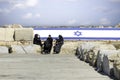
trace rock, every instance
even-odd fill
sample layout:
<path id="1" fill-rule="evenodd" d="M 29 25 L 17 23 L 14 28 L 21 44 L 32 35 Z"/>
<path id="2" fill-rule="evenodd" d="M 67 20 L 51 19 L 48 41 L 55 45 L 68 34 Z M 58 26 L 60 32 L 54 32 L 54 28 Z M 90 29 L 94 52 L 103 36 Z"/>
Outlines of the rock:
<path id="1" fill-rule="evenodd" d="M 100 51 L 100 54 L 99 51 L 104 50 L 116 50 L 116 49 L 113 45 L 105 43 L 100 43 L 94 42 L 90 43 L 92 42 L 86 42 L 88 43 L 84 43 L 79 46 L 76 51 L 77 57 L 81 58 L 80 59 L 90 63 L 90 65 L 95 66 L 93 67 L 97 66 L 98 70 L 98 71 L 102 71 L 101 67 L 102 68 L 101 66 L 103 65 L 101 64 L 103 60 L 103 55 Z"/>
<path id="2" fill-rule="evenodd" d="M 113 45 L 109 44 L 100 44 L 91 49 L 91 53 L 92 57 L 91 59 L 93 59 L 89 61 L 92 66 L 97 66 L 97 57 L 99 60 L 98 56 L 99 57 L 98 53 L 100 52 L 98 51 L 105 50 L 116 50 L 116 49 Z"/>
<path id="3" fill-rule="evenodd" d="M 14 41 L 14 29 L 10 28 L 5 28 L 5 41 Z"/>
<path id="4" fill-rule="evenodd" d="M 12 45 L 11 48 L 12 46 L 13 53 L 22 54 L 28 54 L 41 53 L 41 49 L 39 45 Z"/>
<path id="5" fill-rule="evenodd" d="M 97 55 L 99 51 L 105 49 L 116 50 L 116 49 L 113 45 L 109 44 L 101 43 L 91 43 L 92 46 L 86 45 L 90 47 L 92 47 L 85 52 L 86 54 L 87 52 L 86 57 L 86 61 L 90 63 L 90 65 L 95 66 L 96 66 Z M 109 46 L 109 47 L 108 48 L 108 46 Z"/>
<path id="6" fill-rule="evenodd" d="M 87 57 L 87 61 L 88 61 L 90 65 L 95 67 L 96 65 L 96 57 L 94 57 L 95 53 L 98 53 L 93 51 L 93 50 L 90 50 L 88 53 Z"/>
<path id="7" fill-rule="evenodd" d="M 103 56 L 103 72 L 108 75 L 111 76 L 115 75 L 114 74 L 113 67 L 113 63 L 115 59 L 116 58 L 118 53 L 120 52 L 116 50 L 109 50 L 107 51 L 106 52 Z"/>
<path id="8" fill-rule="evenodd" d="M 41 47 L 38 45 L 24 45 L 23 47 L 26 53 L 29 54 L 39 53 L 40 55 L 41 51 Z"/>
<path id="9" fill-rule="evenodd" d="M 0 54 L 8 54 L 8 48 L 5 46 L 0 46 Z"/>
<path id="10" fill-rule="evenodd" d="M 0 41 L 5 41 L 5 28 L 0 28 Z"/>
<path id="11" fill-rule="evenodd" d="M 103 71 L 103 56 L 107 54 L 114 53 L 112 51 L 114 50 L 109 50 L 108 48 L 107 50 L 103 49 L 105 50 L 100 50 L 97 55 L 97 69 L 99 72 Z M 106 47 L 107 47 L 107 46 L 106 45 Z M 108 45 L 108 47 L 109 47 L 109 46 Z M 116 50 L 115 49 L 115 51 L 116 51 Z M 111 51 L 111 52 L 110 53 L 110 51 Z"/>
<path id="12" fill-rule="evenodd" d="M 113 64 L 114 76 L 119 80 L 120 80 L 120 57 L 117 57 Z"/>
<path id="13" fill-rule="evenodd" d="M 75 55 L 79 58 L 80 58 L 81 52 L 79 45 L 76 50 L 76 51 Z"/>
<path id="14" fill-rule="evenodd" d="M 80 50 L 79 54 L 80 52 L 79 58 L 82 60 L 86 61 L 87 59 L 88 51 L 90 51 L 94 46 L 94 44 L 88 43 L 85 43 L 81 44 L 81 45 L 79 49 Z"/>
<path id="15" fill-rule="evenodd" d="M 21 45 L 11 45 L 12 49 L 13 49 L 13 53 L 22 54 L 26 54 L 25 50 L 24 49 Z"/>
<path id="16" fill-rule="evenodd" d="M 33 29 L 31 28 L 17 28 L 19 29 L 15 29 L 15 41 L 32 41 L 33 39 Z"/>
<path id="17" fill-rule="evenodd" d="M 0 41 L 14 41 L 14 36 L 13 38 L 14 34 L 14 29 L 10 28 L 0 28 Z"/>
<path id="18" fill-rule="evenodd" d="M 87 43 L 80 44 L 82 45 L 79 47 L 80 52 L 80 56 L 79 54 L 81 60 L 83 60 L 87 62 L 89 62 L 89 61 L 91 58 L 91 51 L 94 47 L 99 45 L 103 43 L 92 42 L 91 44 L 91 42 L 87 42 Z"/>

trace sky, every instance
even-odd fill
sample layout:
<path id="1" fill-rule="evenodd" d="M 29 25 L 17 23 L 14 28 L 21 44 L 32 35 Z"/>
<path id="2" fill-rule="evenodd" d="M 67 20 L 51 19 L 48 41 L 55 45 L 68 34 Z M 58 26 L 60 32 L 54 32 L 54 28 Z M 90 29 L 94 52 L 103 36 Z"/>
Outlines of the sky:
<path id="1" fill-rule="evenodd" d="M 29 26 L 33 25 L 38 26 L 71 26 L 88 25 L 118 25 L 116 24 L 120 23 L 120 0 L 0 0 L 0 25 L 16 24 L 20 24 L 25 26 Z"/>

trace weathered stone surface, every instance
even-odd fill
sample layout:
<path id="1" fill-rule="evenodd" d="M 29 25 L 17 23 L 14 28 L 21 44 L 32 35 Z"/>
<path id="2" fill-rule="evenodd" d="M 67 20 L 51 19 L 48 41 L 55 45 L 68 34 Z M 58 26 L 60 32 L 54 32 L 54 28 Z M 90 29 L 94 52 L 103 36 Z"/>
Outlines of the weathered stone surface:
<path id="1" fill-rule="evenodd" d="M 30 54 L 39 53 L 40 54 L 41 53 L 41 49 L 39 45 L 27 45 L 23 46 L 24 49 L 27 54 L 29 54 L 32 53 Z"/>
<path id="2" fill-rule="evenodd" d="M 113 71 L 113 63 L 115 59 L 117 56 L 118 51 L 116 50 L 109 50 L 107 51 L 106 52 L 104 56 L 103 54 L 103 72 L 108 75 L 111 76 L 113 76 L 114 72 Z"/>
<path id="3" fill-rule="evenodd" d="M 79 51 L 80 49 L 80 53 L 79 58 L 82 60 L 86 61 L 87 59 L 88 51 L 90 51 L 94 46 L 94 44 L 88 43 L 85 43 L 81 44 Z"/>
<path id="4" fill-rule="evenodd" d="M 0 54 L 8 54 L 8 48 L 5 46 L 0 46 Z"/>
<path id="5" fill-rule="evenodd" d="M 116 49 L 113 45 L 109 44 L 100 44 L 91 49 L 91 55 L 92 59 L 91 57 L 92 60 L 89 61 L 92 66 L 96 66 L 97 64 L 96 63 L 98 56 L 97 58 L 99 51 L 104 50 L 116 50 Z"/>
<path id="6" fill-rule="evenodd" d="M 79 59 L 81 54 L 81 49 L 79 45 L 76 50 L 75 56 L 76 55 Z"/>
<path id="7" fill-rule="evenodd" d="M 26 54 L 26 53 L 22 45 L 11 45 L 13 52 L 13 53 L 22 54 Z"/>
<path id="8" fill-rule="evenodd" d="M 99 51 L 99 50 L 92 49 L 89 53 L 88 60 L 90 64 L 91 65 L 95 67 L 96 67 L 97 55 Z M 89 58 L 89 56 L 90 56 L 90 57 Z"/>
<path id="9" fill-rule="evenodd" d="M 117 57 L 113 64 L 114 74 L 115 77 L 119 80 L 120 80 L 120 57 Z"/>
<path id="10" fill-rule="evenodd" d="M 93 49 L 98 46 L 102 45 L 104 43 L 101 43 L 97 42 L 99 43 L 95 42 L 90 43 L 92 42 L 87 42 L 82 44 L 80 45 L 82 46 L 78 47 L 79 52 L 78 50 L 79 54 L 79 58 L 82 60 L 89 62 L 91 62 L 91 60 L 94 54 Z"/>
<path id="11" fill-rule="evenodd" d="M 40 54 L 41 53 L 41 49 L 39 45 L 13 45 L 11 46 L 14 54 L 15 53 L 22 54 L 20 53 L 25 54 L 30 54 L 39 53 Z"/>
<path id="12" fill-rule="evenodd" d="M 0 28 L 0 41 L 15 41 L 13 40 L 20 41 L 22 40 L 25 41 L 23 40 L 28 41 L 32 41 L 33 39 L 33 29 L 31 28 L 19 28 L 15 29 L 11 28 Z"/>
<path id="13" fill-rule="evenodd" d="M 0 28 L 0 41 L 14 41 L 13 34 L 14 36 L 14 29 L 8 28 Z"/>
<path id="14" fill-rule="evenodd" d="M 12 28 L 5 28 L 5 41 L 14 41 L 14 29 Z"/>
<path id="15" fill-rule="evenodd" d="M 4 28 L 0 28 L 0 41 L 5 41 L 5 29 Z"/>
<path id="16" fill-rule="evenodd" d="M 32 41 L 33 39 L 33 29 L 31 28 L 17 28 L 19 29 L 15 29 L 15 39 L 16 41 L 20 41 L 22 40 L 25 41 L 23 40 L 28 41 Z"/>
<path id="17" fill-rule="evenodd" d="M 114 50 L 112 50 L 108 48 L 109 49 L 104 49 L 99 51 L 97 55 L 97 67 L 98 71 L 103 71 L 103 56 L 112 52 L 109 52 Z M 105 47 L 111 47 L 109 45 Z"/>
<path id="18" fill-rule="evenodd" d="M 81 58 L 80 59 L 90 63 L 90 65 L 95 66 L 97 66 L 98 70 L 101 71 L 102 71 L 102 67 L 103 55 L 102 53 L 99 53 L 99 51 L 104 50 L 116 50 L 116 49 L 113 45 L 105 43 L 100 43 L 94 42 L 96 43 L 91 42 L 93 43 L 89 42 L 87 42 L 82 44 L 77 48 L 76 55 L 77 53 L 77 57 Z"/>

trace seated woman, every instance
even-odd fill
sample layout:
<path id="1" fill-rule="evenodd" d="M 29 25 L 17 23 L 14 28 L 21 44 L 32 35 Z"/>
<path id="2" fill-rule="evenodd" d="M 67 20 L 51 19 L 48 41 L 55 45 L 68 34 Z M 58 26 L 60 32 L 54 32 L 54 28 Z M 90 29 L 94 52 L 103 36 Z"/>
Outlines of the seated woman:
<path id="1" fill-rule="evenodd" d="M 40 35 L 39 34 L 35 34 L 34 37 L 33 44 L 40 45 L 42 48 L 42 43 L 40 37 Z"/>
<path id="2" fill-rule="evenodd" d="M 44 42 L 43 46 L 44 44 L 43 50 L 43 54 L 50 54 L 49 50 L 51 46 L 51 44 L 50 44 L 48 39 Z"/>
<path id="3" fill-rule="evenodd" d="M 53 50 L 54 54 L 56 54 L 60 53 L 61 48 L 64 43 L 64 40 L 62 36 L 60 34 L 57 40 L 56 38 L 56 40 L 55 45 Z"/>

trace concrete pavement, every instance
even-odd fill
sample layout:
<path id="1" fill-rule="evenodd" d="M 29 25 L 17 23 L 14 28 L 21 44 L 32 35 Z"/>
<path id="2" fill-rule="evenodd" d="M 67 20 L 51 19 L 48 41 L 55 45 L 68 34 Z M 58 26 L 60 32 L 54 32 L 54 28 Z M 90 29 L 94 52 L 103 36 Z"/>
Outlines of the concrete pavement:
<path id="1" fill-rule="evenodd" d="M 0 55 L 0 80 L 114 80 L 105 75 L 103 75 L 94 70 L 94 68 L 88 64 L 82 61 L 81 61 L 75 57 L 75 56 L 71 54 L 72 55 L 64 54 L 51 54 L 47 55 L 37 54 L 7 54 L 3 55 L 4 54 Z"/>

